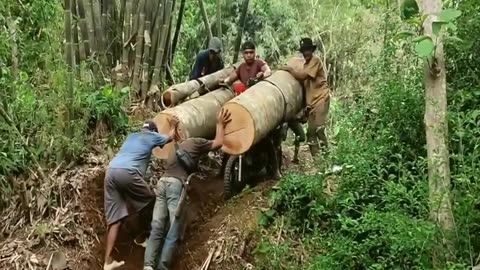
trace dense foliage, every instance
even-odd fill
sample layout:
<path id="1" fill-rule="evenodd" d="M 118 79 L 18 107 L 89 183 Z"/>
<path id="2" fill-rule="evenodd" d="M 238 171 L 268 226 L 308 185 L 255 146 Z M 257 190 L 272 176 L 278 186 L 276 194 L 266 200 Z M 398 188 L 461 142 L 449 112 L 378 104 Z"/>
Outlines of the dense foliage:
<path id="1" fill-rule="evenodd" d="M 355 48 L 345 59 L 359 75 L 341 72 L 342 83 L 337 86 L 337 100 L 331 115 L 330 138 L 334 141 L 331 154 L 319 162 L 320 172 L 326 171 L 334 165 L 342 165 L 342 173 L 305 176 L 295 173 L 288 176 L 272 195 L 272 210 L 265 213 L 261 220 L 262 225 L 271 225 L 272 238 L 269 233 L 264 234 L 262 243 L 257 247 L 257 258 L 266 269 L 432 269 L 432 249 L 440 243 L 442 236 L 434 223 L 429 220 L 427 175 L 424 124 L 423 67 L 415 54 L 413 45 L 399 40 L 397 34 L 409 26 L 400 20 L 398 12 L 390 10 L 386 13 L 385 6 L 381 12 L 388 19 L 372 28 L 365 27 L 363 22 L 356 21 L 364 36 L 351 45 Z M 478 40 L 470 36 L 480 25 L 476 1 L 459 1 L 451 4 L 463 12 L 457 23 L 456 35 L 463 40 L 462 47 L 447 43 L 446 50 L 447 66 L 450 152 L 455 223 L 455 250 L 441 258 L 447 269 L 465 269 L 478 263 L 478 229 L 479 215 L 478 182 L 479 152 L 478 129 L 479 113 L 475 106 L 479 101 L 477 77 L 480 51 Z M 351 12 L 364 16 L 379 17 L 379 4 L 364 8 L 359 6 L 346 8 Z M 347 99 L 345 94 L 351 92 L 352 86 L 357 87 L 358 98 Z M 278 242 L 277 232 L 287 227 L 283 241 Z M 376 50 L 380 37 L 384 38 L 381 50 Z M 329 191 L 333 182 L 336 187 L 332 195 Z M 338 27 L 347 23 L 336 20 Z"/>
<path id="2" fill-rule="evenodd" d="M 288 175 L 272 195 L 272 207 L 259 221 L 268 228 L 262 232 L 262 241 L 256 248 L 257 266 L 266 269 L 432 269 L 432 248 L 439 243 L 441 236 L 437 227 L 429 220 L 425 132 L 423 122 L 424 102 L 422 61 L 416 56 L 413 44 L 398 38 L 398 34 L 413 27 L 401 19 L 410 16 L 397 7 L 399 1 L 375 0 L 334 1 L 251 0 L 246 23 L 244 39 L 253 39 L 258 45 L 258 53 L 275 67 L 294 53 L 300 37 L 311 36 L 319 45 L 329 73 L 329 82 L 336 97 L 332 105 L 329 133 L 332 144 L 331 154 L 318 162 L 320 174 L 312 176 L 295 173 Z M 13 196 L 17 177 L 29 175 L 38 166 L 49 168 L 78 159 L 87 150 L 93 139 L 106 132 L 113 141 L 118 140 L 128 129 L 129 88 L 118 90 L 108 84 L 100 86 L 95 84 L 91 70 L 82 65 L 75 77 L 73 136 L 65 136 L 66 114 L 66 66 L 63 53 L 63 27 L 62 7 L 58 1 L 42 0 L 29 1 L 1 0 L 0 5 L 0 104 L 12 123 L 0 120 L 0 210 Z M 462 46 L 447 42 L 446 49 L 449 113 L 449 139 L 456 237 L 454 253 L 444 257 L 448 269 L 463 269 L 475 264 L 480 250 L 480 231 L 477 225 L 480 221 L 480 184 L 477 179 L 480 172 L 480 111 L 476 105 L 480 103 L 480 40 L 474 35 L 480 28 L 480 7 L 477 0 L 445 0 L 444 5 L 462 11 L 453 33 L 463 41 Z M 196 1 L 187 1 L 180 39 L 174 59 L 173 73 L 178 82 L 188 76 L 196 52 L 206 46 L 207 38 Z M 226 61 L 231 62 L 242 1 L 223 1 L 222 27 Z M 205 3 L 215 35 L 215 15 L 217 1 L 209 0 Z M 323 173 L 335 164 L 344 168 L 340 173 Z"/>

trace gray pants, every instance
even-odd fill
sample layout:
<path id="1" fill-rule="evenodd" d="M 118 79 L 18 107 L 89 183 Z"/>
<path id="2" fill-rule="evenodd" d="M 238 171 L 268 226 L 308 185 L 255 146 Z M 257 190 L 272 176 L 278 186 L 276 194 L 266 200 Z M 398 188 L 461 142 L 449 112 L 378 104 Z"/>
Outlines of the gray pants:
<path id="1" fill-rule="evenodd" d="M 149 266 L 157 270 L 168 270 L 171 264 L 176 245 L 180 235 L 180 221 L 178 216 L 176 219 L 175 215 L 183 187 L 182 181 L 173 177 L 162 177 L 157 185 L 157 190 L 156 199 L 151 226 L 151 230 L 146 249 L 144 259 L 144 266 Z"/>
<path id="2" fill-rule="evenodd" d="M 104 207 L 107 223 L 109 225 L 116 223 L 129 215 L 127 205 L 127 201 L 131 204 L 136 212 L 138 212 L 148 205 L 154 198 L 154 194 L 140 174 L 135 171 L 124 169 L 109 168 L 107 170 L 104 182 Z"/>

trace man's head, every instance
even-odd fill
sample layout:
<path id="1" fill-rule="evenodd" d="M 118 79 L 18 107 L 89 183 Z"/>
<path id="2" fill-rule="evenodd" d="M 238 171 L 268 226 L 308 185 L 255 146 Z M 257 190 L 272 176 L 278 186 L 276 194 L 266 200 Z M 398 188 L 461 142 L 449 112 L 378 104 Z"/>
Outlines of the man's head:
<path id="1" fill-rule="evenodd" d="M 317 47 L 317 46 L 313 44 L 313 42 L 311 38 L 302 38 L 300 42 L 299 50 L 302 54 L 306 61 L 308 61 L 312 58 L 313 54 Z"/>
<path id="2" fill-rule="evenodd" d="M 245 41 L 242 46 L 242 50 L 244 61 L 248 64 L 250 64 L 254 62 L 256 54 L 256 50 L 255 45 L 252 41 Z"/>
<path id="3" fill-rule="evenodd" d="M 222 48 L 222 44 L 221 40 L 217 37 L 212 37 L 212 38 L 209 42 L 208 51 L 209 49 L 209 56 L 210 60 L 214 60 L 218 59 L 220 52 L 221 54 Z"/>
<path id="4" fill-rule="evenodd" d="M 146 120 L 148 121 L 145 121 L 142 127 L 143 130 L 151 131 L 153 132 L 157 132 L 158 134 L 158 129 L 156 124 L 151 120 Z"/>

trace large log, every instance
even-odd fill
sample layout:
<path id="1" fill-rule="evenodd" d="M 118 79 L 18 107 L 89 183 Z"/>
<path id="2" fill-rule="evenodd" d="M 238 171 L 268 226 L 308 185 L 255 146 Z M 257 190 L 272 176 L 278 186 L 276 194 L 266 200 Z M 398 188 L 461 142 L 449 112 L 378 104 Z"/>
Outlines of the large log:
<path id="1" fill-rule="evenodd" d="M 269 77 L 248 89 L 247 91 L 226 103 L 223 107 L 231 113 L 231 122 L 225 127 L 225 134 L 224 143 L 222 150 L 227 153 L 233 155 L 238 155 L 245 152 L 262 139 L 274 128 L 284 121 L 288 121 L 294 118 L 301 108 L 303 99 L 302 88 L 300 84 L 290 73 L 280 70 L 275 72 Z"/>
<path id="2" fill-rule="evenodd" d="M 180 119 L 179 130 L 184 138 L 196 137 L 211 138 L 215 135 L 216 117 L 217 113 L 226 102 L 234 97 L 233 92 L 224 88 L 220 88 L 197 98 L 185 102 L 175 107 L 167 109 L 157 114 L 153 121 L 155 122 L 158 128 L 159 132 L 165 134 L 170 130 L 170 126 L 169 122 L 175 115 Z M 173 144 L 169 143 L 162 148 L 156 148 L 153 152 L 155 156 L 162 159 L 166 159 L 173 148 Z"/>
<path id="3" fill-rule="evenodd" d="M 218 81 L 227 77 L 233 71 L 238 67 L 240 63 L 238 63 L 208 75 L 201 77 L 196 80 L 192 80 L 182 83 L 174 85 L 164 91 L 161 97 L 161 101 L 162 105 L 166 108 L 170 108 L 175 106 L 182 102 L 182 101 L 196 92 L 199 92 L 199 95 L 202 95 L 214 89 L 218 88 Z"/>

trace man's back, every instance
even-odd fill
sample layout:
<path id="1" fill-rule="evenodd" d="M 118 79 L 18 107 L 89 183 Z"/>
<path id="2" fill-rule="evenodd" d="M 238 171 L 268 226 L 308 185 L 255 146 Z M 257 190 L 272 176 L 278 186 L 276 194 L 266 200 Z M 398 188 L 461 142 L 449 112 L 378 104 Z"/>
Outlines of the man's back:
<path id="1" fill-rule="evenodd" d="M 112 160 L 109 165 L 109 168 L 126 169 L 136 171 L 145 177 L 145 175 L 151 155 L 152 149 L 165 143 L 167 139 L 167 137 L 151 131 L 142 131 L 140 132 L 133 133 L 128 136 L 117 154 Z"/>
<path id="2" fill-rule="evenodd" d="M 212 141 L 207 139 L 199 138 L 189 138 L 182 142 L 178 145 L 180 149 L 182 149 L 188 153 L 195 163 L 197 163 L 201 155 L 210 151 L 212 147 Z M 173 177 L 184 180 L 188 175 L 188 174 L 178 161 L 176 157 L 175 151 L 172 151 L 167 161 L 167 163 L 163 177 Z"/>

